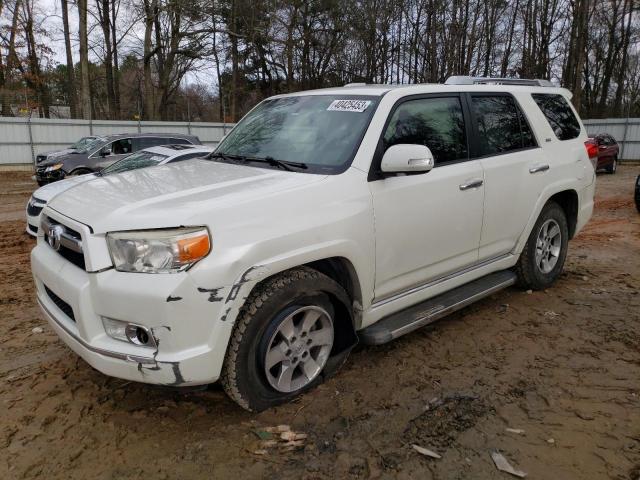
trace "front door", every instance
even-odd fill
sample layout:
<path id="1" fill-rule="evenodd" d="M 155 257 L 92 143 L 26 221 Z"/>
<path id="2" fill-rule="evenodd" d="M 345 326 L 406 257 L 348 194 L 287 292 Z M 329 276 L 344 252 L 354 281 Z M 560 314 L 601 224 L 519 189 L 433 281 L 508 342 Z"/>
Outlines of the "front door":
<path id="1" fill-rule="evenodd" d="M 481 163 L 477 160 L 469 160 L 468 136 L 461 96 L 447 95 L 409 97 L 396 106 L 392 112 L 381 141 L 380 155 L 389 147 L 396 144 L 421 144 L 431 148 L 436 165 L 430 172 L 414 175 L 398 175 L 374 180 L 369 183 L 372 193 L 375 221 L 376 243 L 376 266 L 375 301 L 382 300 L 402 291 L 424 284 L 465 268 L 477 262 L 483 213 L 484 179 Z"/>
<path id="2" fill-rule="evenodd" d="M 107 151 L 110 153 L 104 156 L 99 152 L 94 154 L 96 165 L 98 169 L 102 169 L 131 154 L 133 150 L 133 143 L 131 138 L 124 138 L 113 141 L 110 145 L 103 147 L 102 151 Z"/>

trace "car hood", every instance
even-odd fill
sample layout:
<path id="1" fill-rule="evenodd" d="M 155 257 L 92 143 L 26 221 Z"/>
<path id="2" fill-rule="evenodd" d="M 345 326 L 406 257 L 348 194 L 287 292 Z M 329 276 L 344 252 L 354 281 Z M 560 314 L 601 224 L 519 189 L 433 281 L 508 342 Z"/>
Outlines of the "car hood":
<path id="1" fill-rule="evenodd" d="M 325 175 L 308 174 L 222 163 L 207 160 L 195 159 L 188 161 L 135 170 L 98 178 L 74 186 L 52 200 L 49 206 L 62 214 L 91 227 L 95 233 L 103 233 L 107 231 L 172 227 L 189 224 L 206 224 L 217 210 L 233 207 L 245 202 L 262 202 L 269 196 L 324 179 Z"/>
<path id="2" fill-rule="evenodd" d="M 63 164 L 70 160 L 79 160 L 86 159 L 88 155 L 87 153 L 80 153 L 76 150 L 68 150 L 59 152 L 54 155 L 49 155 L 45 161 L 38 163 L 38 167 L 47 167 L 50 165 L 55 165 L 59 163 Z"/>
<path id="3" fill-rule="evenodd" d="M 33 197 L 48 203 L 52 198 L 74 186 L 96 178 L 96 174 L 92 173 L 84 175 L 71 176 L 59 181 L 51 183 L 37 189 L 33 194 Z"/>
<path id="4" fill-rule="evenodd" d="M 61 156 L 73 153 L 75 149 L 66 148 L 66 149 L 51 151 L 38 153 L 38 156 L 45 156 L 47 160 Z"/>

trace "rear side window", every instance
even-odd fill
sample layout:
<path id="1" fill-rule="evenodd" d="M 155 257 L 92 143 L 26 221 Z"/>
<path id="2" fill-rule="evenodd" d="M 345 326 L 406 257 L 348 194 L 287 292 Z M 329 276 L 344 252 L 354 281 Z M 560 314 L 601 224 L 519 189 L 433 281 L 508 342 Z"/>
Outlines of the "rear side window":
<path id="1" fill-rule="evenodd" d="M 560 140 L 568 140 L 576 138 L 580 135 L 581 127 L 576 117 L 564 96 L 557 94 L 532 94 L 532 97 L 545 116 L 556 136 Z"/>
<path id="2" fill-rule="evenodd" d="M 418 144 L 427 146 L 432 152 L 436 165 L 468 158 L 468 153 L 464 119 L 461 103 L 459 97 L 439 97 L 410 100 L 403 103 L 393 113 L 384 135 L 385 148 L 398 144 Z"/>
<path id="3" fill-rule="evenodd" d="M 487 95 L 477 96 L 473 95 L 471 102 L 478 133 L 479 156 L 486 156 L 497 155 L 536 146 L 536 142 L 530 127 L 514 98 L 509 95 Z"/>

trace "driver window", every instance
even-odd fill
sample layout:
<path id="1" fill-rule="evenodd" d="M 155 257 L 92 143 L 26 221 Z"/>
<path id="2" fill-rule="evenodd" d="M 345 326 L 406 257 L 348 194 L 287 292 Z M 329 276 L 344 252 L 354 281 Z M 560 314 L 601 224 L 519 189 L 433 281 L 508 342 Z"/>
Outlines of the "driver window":
<path id="1" fill-rule="evenodd" d="M 437 98 L 429 98 L 406 101 L 396 109 L 386 130 L 384 136 L 385 149 L 397 144 L 418 144 L 427 146 L 433 154 L 436 166 L 444 163 L 467 159 L 468 154 L 464 118 L 461 104 L 458 97 L 441 97 Z"/>
<path id="2" fill-rule="evenodd" d="M 114 141 L 111 145 L 112 155 L 118 155 L 127 154 L 132 152 L 132 139 L 119 139 L 121 140 Z"/>

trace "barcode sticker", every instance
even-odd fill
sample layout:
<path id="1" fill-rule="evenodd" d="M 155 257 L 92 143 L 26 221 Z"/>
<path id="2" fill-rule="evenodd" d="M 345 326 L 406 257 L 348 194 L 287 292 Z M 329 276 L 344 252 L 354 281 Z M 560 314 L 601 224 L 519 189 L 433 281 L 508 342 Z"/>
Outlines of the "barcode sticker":
<path id="1" fill-rule="evenodd" d="M 356 112 L 361 113 L 365 111 L 371 103 L 371 101 L 361 100 L 334 100 L 327 109 L 329 111 L 352 112 Z"/>

